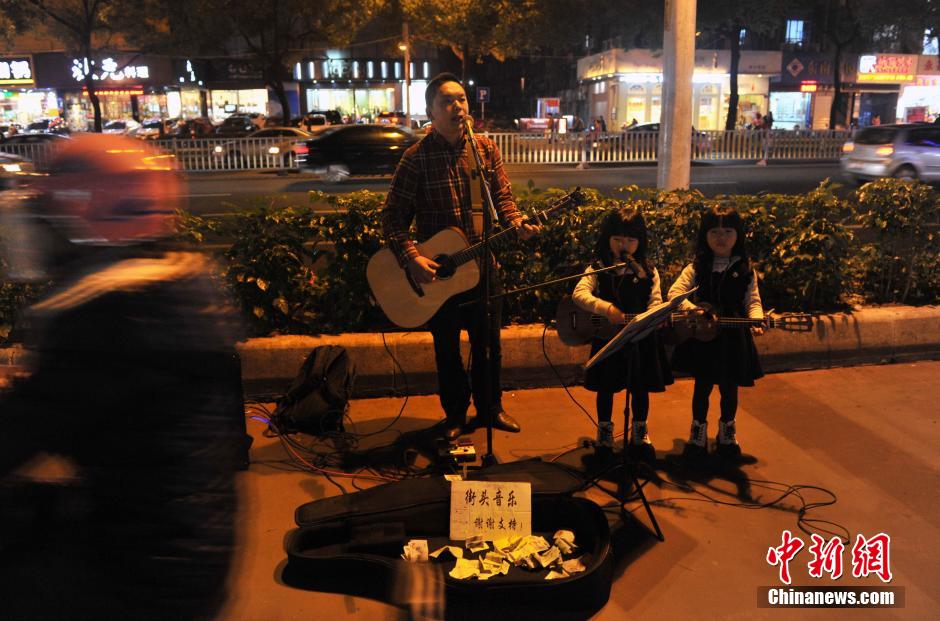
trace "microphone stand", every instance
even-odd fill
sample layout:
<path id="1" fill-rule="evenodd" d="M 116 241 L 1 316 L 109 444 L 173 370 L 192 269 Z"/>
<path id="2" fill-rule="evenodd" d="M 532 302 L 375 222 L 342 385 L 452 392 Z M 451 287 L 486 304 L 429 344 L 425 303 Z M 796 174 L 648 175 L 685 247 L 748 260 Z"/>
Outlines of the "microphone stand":
<path id="1" fill-rule="evenodd" d="M 475 162 L 475 166 L 481 189 L 481 194 L 484 202 L 483 225 L 481 244 L 482 256 L 480 273 L 482 281 L 478 300 L 484 331 L 481 348 L 485 356 L 481 363 L 483 378 L 482 401 L 477 408 L 479 417 L 481 409 L 487 416 L 487 443 L 486 452 L 481 459 L 482 467 L 488 467 L 497 463 L 493 450 L 493 425 L 496 414 L 491 398 L 492 392 L 490 337 L 493 329 L 492 320 L 490 291 L 491 263 L 492 257 L 489 246 L 493 223 L 498 219 L 489 184 L 489 179 L 492 171 L 486 167 L 476 143 L 470 118 L 464 116 L 463 123 L 466 138 L 470 143 Z M 495 326 L 498 331 L 502 326 Z M 471 177 L 470 184 L 475 181 Z"/>

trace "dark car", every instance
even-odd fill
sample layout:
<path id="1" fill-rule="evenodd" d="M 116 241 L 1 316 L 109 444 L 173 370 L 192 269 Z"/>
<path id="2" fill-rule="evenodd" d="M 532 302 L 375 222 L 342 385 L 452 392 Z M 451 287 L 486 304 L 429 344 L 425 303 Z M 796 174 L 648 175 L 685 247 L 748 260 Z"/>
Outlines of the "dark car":
<path id="1" fill-rule="evenodd" d="M 331 183 L 339 183 L 354 174 L 389 174 L 393 172 L 405 150 L 419 140 L 417 136 L 401 128 L 377 125 L 341 125 L 328 128 L 315 137 L 295 146 L 296 159 L 301 172 L 308 172 L 322 175 L 324 180 Z"/>
<path id="2" fill-rule="evenodd" d="M 692 141 L 693 151 L 697 149 L 700 153 L 709 150 L 710 146 L 710 140 L 707 133 L 699 131 L 692 127 Z M 660 123 L 651 123 L 639 124 L 625 129 L 624 132 L 629 133 L 634 132 L 655 133 L 654 143 L 658 151 L 658 134 L 660 130 Z"/>
<path id="3" fill-rule="evenodd" d="M 214 131 L 217 136 L 226 137 L 232 137 L 245 136 L 259 129 L 259 125 L 255 123 L 254 119 L 248 115 L 232 115 L 224 120 Z"/>

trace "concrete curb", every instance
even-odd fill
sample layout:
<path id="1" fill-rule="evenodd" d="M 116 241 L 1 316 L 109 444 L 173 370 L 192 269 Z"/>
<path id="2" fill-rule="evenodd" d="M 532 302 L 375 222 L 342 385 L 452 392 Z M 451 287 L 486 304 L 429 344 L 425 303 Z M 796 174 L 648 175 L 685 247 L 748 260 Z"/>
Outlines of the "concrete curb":
<path id="1" fill-rule="evenodd" d="M 940 306 L 924 307 L 886 307 L 817 316 L 811 332 L 769 331 L 756 342 L 764 368 L 769 371 L 822 368 L 857 364 L 940 358 Z M 347 349 L 357 368 L 356 397 L 396 394 L 416 394 L 436 392 L 436 376 L 431 336 L 426 332 L 394 332 L 383 334 L 365 333 L 317 336 L 287 336 L 253 339 L 238 344 L 246 390 L 250 394 L 281 394 L 299 369 L 303 360 L 315 346 L 338 343 Z M 581 367 L 588 357 L 589 346 L 567 347 L 559 340 L 555 331 L 538 325 L 510 326 L 503 331 L 503 384 L 508 387 L 535 387 L 577 383 L 582 377 Z M 469 349 L 464 334 L 463 347 L 465 360 Z M 397 368 L 393 356 L 402 367 Z"/>
<path id="2" fill-rule="evenodd" d="M 851 313 L 817 315 L 811 332 L 769 331 L 756 341 L 764 369 L 772 372 L 874 363 L 929 359 L 940 359 L 940 306 L 916 307 L 899 306 L 864 309 Z M 319 345 L 339 344 L 348 350 L 357 370 L 355 397 L 432 393 L 437 389 L 432 340 L 428 332 L 392 332 L 388 333 L 357 333 L 317 336 L 285 336 L 251 339 L 238 344 L 246 393 L 253 395 L 278 395 L 284 392 L 310 351 Z M 582 379 L 582 366 L 588 357 L 589 346 L 569 347 L 560 342 L 554 329 L 536 325 L 510 326 L 503 331 L 503 384 L 510 389 L 577 384 Z M 28 352 L 19 347 L 0 348 L 0 377 L 28 368 Z M 469 347 L 465 335 L 462 344 L 465 361 L 468 355 Z"/>

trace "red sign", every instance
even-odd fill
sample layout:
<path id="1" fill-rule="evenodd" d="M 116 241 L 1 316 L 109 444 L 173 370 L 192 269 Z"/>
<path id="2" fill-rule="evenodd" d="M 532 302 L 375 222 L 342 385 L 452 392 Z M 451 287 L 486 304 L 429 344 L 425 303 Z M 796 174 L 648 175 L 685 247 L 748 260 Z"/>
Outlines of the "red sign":
<path id="1" fill-rule="evenodd" d="M 888 83 L 913 82 L 917 69 L 917 55 L 895 55 L 879 54 L 877 55 L 864 55 L 859 57 L 858 82 L 875 82 Z"/>
<path id="2" fill-rule="evenodd" d="M 817 92 L 818 85 L 816 81 L 803 81 L 800 86 L 800 91 L 806 93 L 812 93 Z"/>

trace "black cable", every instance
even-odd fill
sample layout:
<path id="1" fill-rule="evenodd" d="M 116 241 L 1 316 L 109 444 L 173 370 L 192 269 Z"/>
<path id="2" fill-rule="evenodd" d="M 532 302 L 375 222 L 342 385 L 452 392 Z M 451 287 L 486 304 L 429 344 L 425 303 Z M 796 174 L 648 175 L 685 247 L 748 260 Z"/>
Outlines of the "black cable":
<path id="1" fill-rule="evenodd" d="M 543 356 L 546 360 L 561 385 L 572 401 L 591 421 L 595 427 L 599 427 L 596 420 L 574 397 L 570 392 L 568 387 L 551 361 L 547 353 L 546 342 L 546 338 L 547 330 L 549 326 L 545 323 L 541 340 Z"/>

